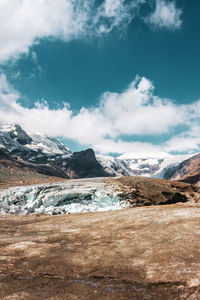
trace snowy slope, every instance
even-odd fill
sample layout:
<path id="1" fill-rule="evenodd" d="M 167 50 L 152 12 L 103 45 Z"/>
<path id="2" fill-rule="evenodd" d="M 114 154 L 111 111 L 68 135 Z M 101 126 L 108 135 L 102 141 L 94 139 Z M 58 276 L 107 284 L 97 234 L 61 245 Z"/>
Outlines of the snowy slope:
<path id="1" fill-rule="evenodd" d="M 157 154 L 156 155 L 156 156 L 151 154 L 147 155 L 147 154 L 142 152 L 140 153 L 135 153 L 127 152 L 129 153 L 125 153 L 117 157 L 117 158 L 122 160 L 141 159 L 150 159 L 154 158 L 159 159 L 163 159 L 163 158 L 172 156 L 172 155 L 166 152 L 161 152 Z"/>
<path id="2" fill-rule="evenodd" d="M 96 158 L 98 162 L 99 162 L 106 172 L 110 174 L 112 176 L 123 175 L 127 176 L 131 176 L 132 174 L 131 170 L 127 169 L 123 163 L 119 160 L 111 156 L 97 155 L 96 154 Z"/>
<path id="3" fill-rule="evenodd" d="M 108 172 L 114 176 L 121 175 L 119 174 L 130 176 L 142 176 L 159 178 L 163 178 L 165 171 L 173 166 L 175 166 L 194 155 L 195 154 L 185 155 L 173 155 L 167 154 L 163 156 L 153 157 L 143 157 L 141 156 L 137 157 L 130 153 L 126 153 L 116 158 L 109 156 L 97 155 L 97 159 L 104 169 Z"/>
<path id="4" fill-rule="evenodd" d="M 4 148 L 8 151 L 24 151 L 26 152 L 32 149 L 31 154 L 34 150 L 36 157 L 38 154 L 43 155 L 64 155 L 72 152 L 64 145 L 56 140 L 38 133 L 34 134 L 25 132 L 20 126 L 15 124 L 9 125 L 0 125 L 0 148 Z"/>
<path id="5" fill-rule="evenodd" d="M 94 151 L 92 149 L 88 149 L 81 151 L 72 153 L 66 146 L 55 139 L 39 134 L 33 134 L 25 131 L 18 125 L 8 125 L 0 127 L 0 161 L 6 158 L 8 164 L 12 165 L 12 162 L 17 163 L 21 163 L 21 169 L 25 166 L 31 171 L 37 172 L 45 175 L 66 178 L 77 178 L 100 177 L 105 177 L 109 175 L 104 170 L 101 165 L 97 162 Z"/>
<path id="6" fill-rule="evenodd" d="M 74 156 L 66 146 L 55 139 L 43 135 L 38 133 L 25 132 L 19 125 L 14 124 L 12 125 L 0 125 L 0 147 L 8 151 L 13 158 L 16 159 L 38 164 L 52 165 L 60 170 L 69 172 L 71 167 L 71 161 L 69 167 L 69 159 Z M 195 154 L 185 155 L 173 155 L 166 153 L 161 153 L 155 157 L 151 155 L 147 157 L 141 153 L 137 155 L 132 153 L 126 153 L 116 158 L 110 156 L 96 155 L 96 159 L 107 173 L 112 176 L 122 175 L 129 176 L 141 176 L 163 178 L 164 174 L 168 169 L 178 165 L 185 160 L 193 156 Z M 95 174 L 96 169 L 100 167 L 96 162 L 93 170 Z M 79 162 L 78 165 L 81 165 L 82 158 L 78 158 Z M 89 153 L 88 159 L 92 157 Z"/>
<path id="7" fill-rule="evenodd" d="M 38 134 L 29 134 L 29 135 L 32 139 L 32 140 L 31 144 L 27 144 L 26 147 L 30 149 L 35 150 L 37 151 L 38 149 L 42 151 L 44 153 L 48 155 L 49 154 L 67 154 L 72 152 L 66 146 L 59 142 L 55 139 L 48 137 L 45 136 L 41 134 L 37 133 Z"/>
<path id="8" fill-rule="evenodd" d="M 164 175 L 166 171 L 170 168 L 178 166 L 179 164 L 195 155 L 196 154 L 189 154 L 185 155 L 172 155 L 163 159 L 163 161 L 160 165 L 160 166 L 159 170 L 155 173 L 153 177 L 158 178 L 164 178 Z"/>

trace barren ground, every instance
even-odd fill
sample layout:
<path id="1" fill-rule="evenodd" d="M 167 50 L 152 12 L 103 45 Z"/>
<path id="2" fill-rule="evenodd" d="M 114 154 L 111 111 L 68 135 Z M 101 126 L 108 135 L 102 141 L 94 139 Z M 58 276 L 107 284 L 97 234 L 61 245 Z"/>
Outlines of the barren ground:
<path id="1" fill-rule="evenodd" d="M 195 205 L 182 204 L 182 205 L 159 206 L 132 208 L 112 212 L 54 216 L 39 215 L 19 216 L 0 216 L 0 281 L 1 299 L 121 299 L 200 299 L 200 208 Z"/>
<path id="2" fill-rule="evenodd" d="M 14 186 L 22 186 L 36 184 L 48 183 L 52 183 L 64 180 L 66 180 L 58 177 L 49 176 L 41 174 L 39 174 L 35 172 L 31 172 L 28 170 L 21 170 L 15 167 L 9 167 L 3 168 L 5 167 L 0 166 L 0 189 L 3 189 Z"/>
<path id="3" fill-rule="evenodd" d="M 188 198 L 195 196 L 194 201 L 181 204 L 128 208 L 118 211 L 57 216 L 39 215 L 15 216 L 10 215 L 0 216 L 0 299 L 78 299 L 85 300 L 104 299 L 108 300 L 133 299 L 174 300 L 179 299 L 200 300 L 200 208 L 198 194 L 193 186 L 183 183 L 134 177 L 130 178 L 123 177 L 119 179 L 109 179 L 106 184 L 115 184 L 129 199 L 133 198 L 133 204 L 148 205 L 151 198 L 154 204 L 159 204 L 159 199 L 164 195 L 169 197 L 170 193 L 178 191 L 184 193 Z M 26 183 L 32 183 L 32 174 L 24 178 Z M 80 184 L 86 184 L 88 179 L 80 180 Z M 138 197 L 140 203 L 135 203 L 134 197 Z M 7 180 L 7 186 L 12 185 L 12 181 Z M 106 179 L 90 179 L 98 182 Z M 44 180 L 49 182 L 49 178 L 45 176 Z M 16 177 L 14 183 L 18 182 Z M 53 176 L 50 180 L 54 180 Z"/>

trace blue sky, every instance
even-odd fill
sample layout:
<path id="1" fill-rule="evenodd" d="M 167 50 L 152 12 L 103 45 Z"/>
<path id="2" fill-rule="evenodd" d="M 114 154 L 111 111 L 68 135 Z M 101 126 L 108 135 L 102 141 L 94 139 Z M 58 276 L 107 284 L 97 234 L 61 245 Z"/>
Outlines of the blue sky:
<path id="1" fill-rule="evenodd" d="M 200 137 L 200 38 L 199 34 L 200 22 L 200 3 L 196 0 L 191 1 L 181 0 L 106 0 L 102 1 L 38 0 L 33 1 L 27 0 L 5 0 L 0 3 L 0 114 L 1 122 L 18 123 L 28 130 L 41 132 L 48 135 L 58 137 L 74 151 L 92 146 L 97 152 L 119 154 L 127 152 L 161 155 L 168 153 L 191 153 L 199 151 Z"/>

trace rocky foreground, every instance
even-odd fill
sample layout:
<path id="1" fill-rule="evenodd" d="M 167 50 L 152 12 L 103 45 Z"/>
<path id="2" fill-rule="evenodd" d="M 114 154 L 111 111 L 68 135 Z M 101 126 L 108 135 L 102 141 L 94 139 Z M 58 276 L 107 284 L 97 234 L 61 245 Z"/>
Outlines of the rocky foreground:
<path id="1" fill-rule="evenodd" d="M 188 299 L 193 300 L 200 299 L 200 206 L 199 187 L 182 182 L 138 177 L 121 177 L 119 178 L 102 178 L 71 180 L 26 187 L 15 187 L 0 191 L 0 299 L 79 299 L 83 300 L 104 299 L 112 300 L 121 299 L 152 299 L 161 300 Z M 100 211 L 111 210 L 113 211 L 76 214 L 68 213 L 80 211 Z M 62 214 L 51 216 L 47 214 Z M 44 211 L 46 214 L 37 214 Z"/>
<path id="2" fill-rule="evenodd" d="M 198 188 L 189 184 L 155 179 L 132 177 L 123 177 L 116 179 L 96 179 L 90 180 L 90 184 L 96 184 L 102 188 L 102 184 L 116 190 L 129 207 L 115 211 L 78 214 L 66 214 L 53 216 L 42 214 L 14 215 L 6 214 L 0 216 L 0 299 L 81 299 L 85 300 L 102 299 L 114 300 L 119 299 L 167 299 L 188 299 L 193 300 L 200 299 L 200 205 Z M 76 181 L 77 186 L 88 185 L 87 179 Z M 74 181 L 69 181 L 71 186 Z M 42 191 L 46 194 L 46 188 Z"/>
<path id="3" fill-rule="evenodd" d="M 200 291 L 200 208 L 194 204 L 159 206 L 132 208 L 109 212 L 55 216 L 42 215 L 14 216 L 0 216 L 0 281 L 1 299 L 114 299 L 168 299 L 199 299 Z"/>

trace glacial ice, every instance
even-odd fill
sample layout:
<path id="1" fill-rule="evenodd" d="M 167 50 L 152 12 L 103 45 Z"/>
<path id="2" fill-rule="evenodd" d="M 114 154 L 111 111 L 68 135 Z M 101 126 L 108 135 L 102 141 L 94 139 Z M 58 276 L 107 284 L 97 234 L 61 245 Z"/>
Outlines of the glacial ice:
<path id="1" fill-rule="evenodd" d="M 45 213 L 53 215 L 58 214 L 81 213 L 114 210 L 120 209 L 126 206 L 126 202 L 119 198 L 119 192 L 115 191 L 111 186 L 108 187 L 105 183 L 95 182 L 89 182 L 91 183 L 84 182 L 80 184 L 80 181 L 72 184 L 67 183 L 38 185 L 22 187 L 15 187 L 9 188 L 0 192 L 0 214 L 20 214 L 41 213 Z"/>

